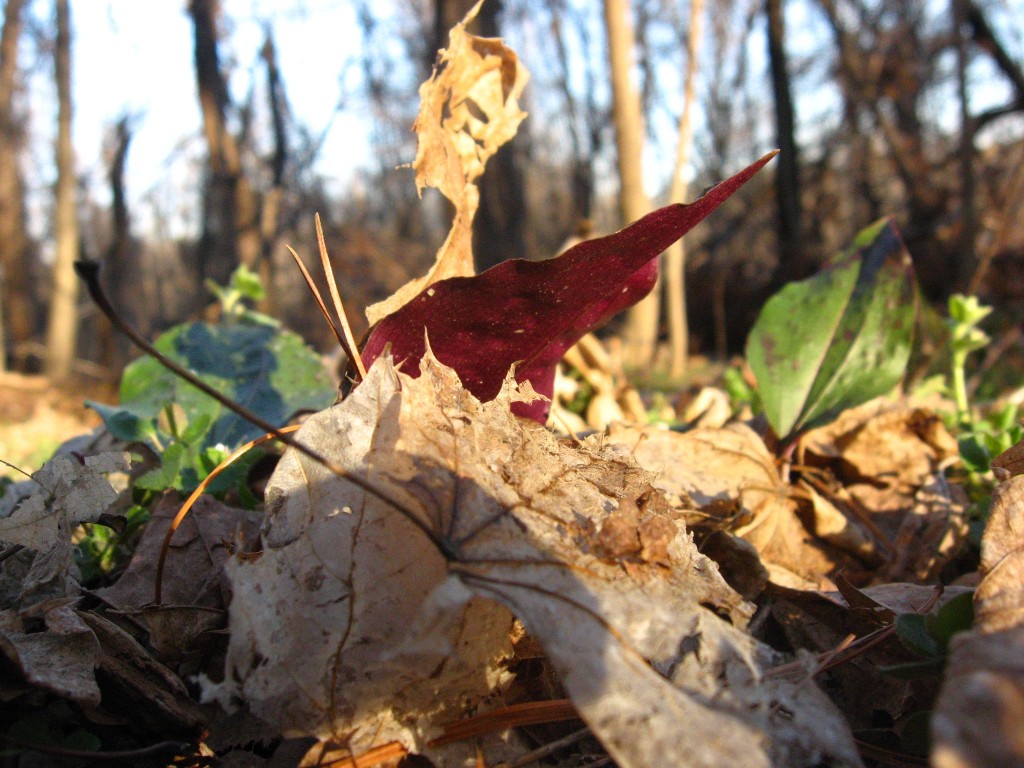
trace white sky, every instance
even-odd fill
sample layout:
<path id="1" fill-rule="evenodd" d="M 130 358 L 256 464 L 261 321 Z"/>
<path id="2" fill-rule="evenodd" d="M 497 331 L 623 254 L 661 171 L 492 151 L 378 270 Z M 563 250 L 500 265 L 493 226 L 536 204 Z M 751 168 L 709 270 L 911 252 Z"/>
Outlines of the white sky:
<path id="1" fill-rule="evenodd" d="M 183 140 L 192 140 L 184 149 L 188 156 L 202 151 L 199 141 L 201 124 L 195 89 L 192 30 L 185 0 L 73 0 L 74 47 L 73 84 L 75 95 L 74 135 L 79 171 L 94 181 L 93 190 L 102 201 L 106 196 L 102 150 L 105 133 L 122 113 L 138 115 L 129 154 L 126 180 L 130 198 L 136 201 L 153 191 L 153 185 L 167 173 L 169 161 L 179 157 Z M 241 101 L 250 86 L 250 74 L 256 75 L 258 88 L 265 87 L 264 72 L 255 59 L 263 40 L 263 21 L 272 23 L 282 75 L 294 115 L 316 134 L 331 126 L 319 166 L 343 181 L 368 151 L 365 129 L 348 113 L 341 113 L 330 123 L 341 94 L 340 74 L 360 50 L 361 38 L 350 2 L 340 0 L 225 0 L 224 14 L 231 26 L 222 44 L 222 56 L 234 64 L 229 81 L 237 101 Z M 175 164 L 175 174 L 188 174 L 181 162 Z"/>

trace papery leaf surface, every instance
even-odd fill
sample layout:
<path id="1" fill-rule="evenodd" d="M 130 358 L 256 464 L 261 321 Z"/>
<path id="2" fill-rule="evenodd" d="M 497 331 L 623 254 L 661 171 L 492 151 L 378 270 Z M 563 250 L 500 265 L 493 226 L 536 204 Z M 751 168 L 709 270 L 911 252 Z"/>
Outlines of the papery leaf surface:
<path id="1" fill-rule="evenodd" d="M 484 402 L 497 396 L 509 367 L 516 363 L 516 380 L 530 382 L 537 393 L 552 398 L 555 368 L 565 351 L 586 334 L 645 297 L 657 282 L 657 256 L 724 202 L 776 154 L 770 153 L 734 176 L 716 186 L 692 204 L 668 206 L 609 236 L 581 243 L 555 259 L 537 262 L 510 259 L 474 277 L 458 277 L 434 283 L 396 312 L 384 318 L 372 331 L 361 356 L 368 367 L 390 344 L 391 353 L 406 374 L 417 375 L 427 335 L 437 359 L 456 370 L 464 386 Z M 516 414 L 544 422 L 549 409 L 549 401 L 516 404 Z"/>
<path id="2" fill-rule="evenodd" d="M 747 341 L 747 359 L 756 377 L 768 421 L 781 439 L 827 422 L 843 411 L 890 391 L 901 380 L 910 354 L 917 303 L 911 259 L 892 221 L 883 219 L 860 233 L 850 249 L 824 270 L 809 279 L 787 285 L 765 305 Z"/>
<path id="3" fill-rule="evenodd" d="M 387 355 L 377 361 L 363 384 L 343 402 L 310 418 L 296 436 L 388 494 L 405 508 L 401 511 L 294 451 L 287 452 L 270 484 L 262 554 L 232 559 L 228 567 L 234 592 L 225 683 L 206 689 L 222 700 L 241 697 L 254 713 L 291 733 L 314 733 L 359 751 L 393 738 L 424 752 L 438 765 L 461 765 L 426 745 L 442 723 L 453 720 L 501 683 L 510 608 L 541 643 L 578 711 L 621 767 L 636 768 L 664 764 L 665 755 L 685 755 L 688 766 L 860 765 L 844 722 L 814 685 L 764 676 L 777 657 L 743 630 L 753 609 L 725 584 L 713 563 L 699 553 L 676 512 L 650 486 L 651 477 L 628 454 L 593 437 L 580 446 L 566 444 L 538 425 L 514 417 L 510 405 L 536 396 L 528 384 L 517 385 L 510 371 L 493 401 L 482 403 L 462 386 L 455 372 L 426 353 L 416 380 L 396 371 Z M 410 521 L 408 514 L 426 523 L 440 548 Z"/>
<path id="4" fill-rule="evenodd" d="M 1021 738 L 1021 713 L 1024 706 L 1024 477 L 1016 475 L 996 486 L 981 544 L 980 581 L 974 596 L 974 625 L 971 630 L 957 634 L 949 641 L 949 658 L 933 719 L 931 764 L 939 768 L 980 768 L 1024 765 L 1024 742 Z"/>

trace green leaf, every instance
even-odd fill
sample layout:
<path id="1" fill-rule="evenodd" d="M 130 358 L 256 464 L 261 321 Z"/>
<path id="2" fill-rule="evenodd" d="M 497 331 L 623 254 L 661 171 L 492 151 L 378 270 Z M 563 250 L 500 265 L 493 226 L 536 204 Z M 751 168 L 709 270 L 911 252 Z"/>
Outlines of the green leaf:
<path id="1" fill-rule="evenodd" d="M 984 473 L 988 471 L 990 462 L 990 456 L 978 434 L 970 432 L 957 439 L 961 459 L 970 473 Z"/>
<path id="2" fill-rule="evenodd" d="M 944 653 L 952 636 L 959 632 L 968 630 L 972 627 L 974 618 L 973 592 L 966 592 L 950 599 L 937 611 L 933 614 L 929 614 L 927 624 L 929 633 L 936 641 Z"/>
<path id="3" fill-rule="evenodd" d="M 250 270 L 243 264 L 238 267 L 232 274 L 230 278 L 230 288 L 237 292 L 243 298 L 255 301 L 261 301 L 265 296 L 265 291 L 261 281 L 258 275 Z"/>
<path id="4" fill-rule="evenodd" d="M 176 326 L 160 337 L 154 346 L 217 390 L 275 424 L 283 425 L 299 410 L 321 410 L 332 403 L 336 393 L 317 354 L 303 343 L 300 337 L 273 325 L 241 321 L 218 325 L 195 323 Z M 119 408 L 91 403 L 113 434 L 124 439 L 146 442 L 162 455 L 162 466 L 140 477 L 136 486 L 156 491 L 172 488 L 189 492 L 210 472 L 213 457 L 223 455 L 264 432 L 148 357 L 129 364 L 122 376 Z M 170 406 L 175 414 L 177 438 L 160 429 L 161 416 Z M 238 471 L 217 482 L 220 488 L 228 479 L 241 477 Z"/>
<path id="5" fill-rule="evenodd" d="M 892 221 L 883 219 L 862 232 L 850 248 L 825 269 L 809 279 L 788 285 L 766 303 L 747 341 L 747 359 L 756 377 L 768 421 L 782 440 L 831 420 L 839 413 L 889 391 L 900 381 L 910 356 L 917 302 L 911 259 Z"/>
<path id="6" fill-rule="evenodd" d="M 896 620 L 896 634 L 905 647 L 920 656 L 930 659 L 937 659 L 943 652 L 938 643 L 928 630 L 926 616 L 921 614 L 909 613 L 899 615 Z"/>
<path id="7" fill-rule="evenodd" d="M 161 466 L 145 473 L 136 479 L 135 486 L 146 490 L 161 491 L 171 489 L 182 490 L 181 475 L 189 463 L 186 448 L 182 443 L 173 443 L 166 448 L 161 457 Z M 198 483 L 198 478 L 192 486 L 193 489 Z"/>
<path id="8" fill-rule="evenodd" d="M 130 411 L 89 400 L 85 400 L 86 406 L 95 410 L 102 418 L 111 434 L 118 439 L 134 442 L 150 443 L 156 435 L 157 430 L 153 420 L 141 417 Z"/>

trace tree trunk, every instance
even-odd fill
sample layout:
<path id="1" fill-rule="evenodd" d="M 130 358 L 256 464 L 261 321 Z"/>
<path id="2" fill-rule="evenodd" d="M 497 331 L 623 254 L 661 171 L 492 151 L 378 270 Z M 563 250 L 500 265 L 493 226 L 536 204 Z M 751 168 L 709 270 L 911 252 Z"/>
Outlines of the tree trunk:
<path id="1" fill-rule="evenodd" d="M 766 0 L 766 12 L 768 23 L 768 47 L 775 112 L 777 145 L 781 151 L 776 160 L 775 179 L 777 206 L 777 227 L 779 262 L 772 282 L 775 288 L 802 276 L 803 267 L 800 187 L 798 150 L 795 138 L 795 118 L 786 50 L 783 0 Z"/>
<path id="2" fill-rule="evenodd" d="M 56 254 L 53 269 L 52 291 L 48 324 L 46 373 L 53 380 L 63 380 L 69 378 L 77 344 L 77 307 L 78 283 L 74 270 L 78 247 L 78 227 L 75 196 L 76 184 L 74 154 L 72 142 L 72 118 L 73 106 L 71 88 L 71 26 L 69 0 L 56 0 L 56 19 L 57 35 L 55 55 L 55 75 L 58 98 L 58 129 L 56 151 L 57 177 L 55 213 Z"/>
<path id="3" fill-rule="evenodd" d="M 670 197 L 672 203 L 683 203 L 688 195 L 688 183 L 685 176 L 693 146 L 693 131 L 692 118 L 694 99 L 694 81 L 699 64 L 698 60 L 702 35 L 703 0 L 691 0 L 689 37 L 687 48 L 687 65 L 684 82 L 684 101 L 680 120 L 675 165 Z M 670 374 L 677 379 L 685 374 L 688 354 L 688 329 L 685 288 L 685 247 L 681 238 L 666 251 L 666 295 L 669 324 L 670 350 Z"/>
<path id="4" fill-rule="evenodd" d="M 108 139 L 106 152 L 108 164 L 107 175 L 111 197 L 112 237 L 103 257 L 104 267 L 103 275 L 108 295 L 114 305 L 131 321 L 135 321 L 140 303 L 134 294 L 141 290 L 142 275 L 138 274 L 140 267 L 132 258 L 135 245 L 131 236 L 131 226 L 124 181 L 128 151 L 133 136 L 130 118 L 126 115 L 119 119 Z M 131 349 L 126 339 L 115 333 L 109 320 L 101 313 L 97 319 L 97 333 L 99 337 L 100 364 L 113 373 L 120 369 L 127 360 Z"/>
<path id="5" fill-rule="evenodd" d="M 260 233 L 261 251 L 259 265 L 259 276 L 267 289 L 259 310 L 274 316 L 278 315 L 277 292 L 271 289 L 275 282 L 274 250 L 280 233 L 281 208 L 286 184 L 285 176 L 289 163 L 289 149 L 288 134 L 285 117 L 286 103 L 284 88 L 277 62 L 276 46 L 268 27 L 261 55 L 266 66 L 267 82 L 267 98 L 271 112 L 274 142 L 274 150 L 270 163 L 271 185 L 263 194 L 260 216 Z"/>
<path id="6" fill-rule="evenodd" d="M 220 10 L 219 0 L 192 0 L 188 9 L 193 22 L 194 42 L 194 60 L 199 100 L 209 157 L 209 179 L 204 200 L 203 229 L 197 256 L 201 276 L 224 284 L 239 262 L 255 270 L 261 253 L 259 211 L 255 195 L 243 173 L 239 145 L 235 137 L 227 128 L 226 117 L 231 104 L 226 80 L 220 65 L 217 26 Z"/>
<path id="7" fill-rule="evenodd" d="M 613 98 L 613 122 L 615 127 L 618 169 L 620 179 L 619 206 L 623 226 L 635 221 L 650 211 L 650 202 L 643 186 L 642 163 L 644 132 L 639 94 L 633 81 L 634 37 L 629 0 L 603 0 Z M 630 310 L 623 327 L 623 360 L 626 365 L 637 368 L 649 367 L 653 361 L 656 349 L 659 313 L 659 298 L 657 286 L 649 296 Z"/>
<path id="8" fill-rule="evenodd" d="M 19 157 L 23 142 L 23 123 L 15 114 L 14 102 L 18 73 L 18 51 L 25 0 L 7 0 L 0 43 L 0 371 L 6 367 L 7 341 L 14 347 L 31 339 L 35 332 L 35 307 L 28 263 L 29 240 L 26 232 L 24 180 L 19 167 Z"/>
<path id="9" fill-rule="evenodd" d="M 975 145 L 975 124 L 970 112 L 968 74 L 969 56 L 964 28 L 966 24 L 966 12 L 964 0 L 951 0 L 952 35 L 957 55 L 957 81 L 960 106 L 960 135 L 959 140 L 961 225 L 958 250 L 960 258 L 960 269 L 957 283 L 962 289 L 969 285 L 978 266 L 976 246 L 978 227 L 976 200 Z"/>

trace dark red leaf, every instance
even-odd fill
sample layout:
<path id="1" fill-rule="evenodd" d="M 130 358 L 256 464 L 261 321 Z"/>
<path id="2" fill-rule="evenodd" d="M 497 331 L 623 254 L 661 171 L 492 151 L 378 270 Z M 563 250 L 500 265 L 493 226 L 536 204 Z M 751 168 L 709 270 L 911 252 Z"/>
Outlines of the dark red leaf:
<path id="1" fill-rule="evenodd" d="M 657 281 L 658 255 L 717 208 L 774 156 L 772 152 L 734 176 L 714 187 L 691 205 L 670 205 L 607 237 L 581 243 L 555 259 L 536 262 L 520 260 L 506 261 L 474 277 L 458 277 L 436 282 L 374 327 L 361 355 L 368 368 L 390 343 L 392 355 L 406 373 L 418 376 L 419 362 L 425 351 L 425 331 L 436 359 L 456 370 L 464 386 L 483 402 L 495 398 L 511 365 L 517 363 L 517 381 L 529 380 L 537 392 L 551 398 L 556 366 L 566 350 L 585 335 L 647 295 Z M 545 422 L 550 403 L 538 400 L 532 404 L 517 403 L 513 408 L 519 415 Z"/>

